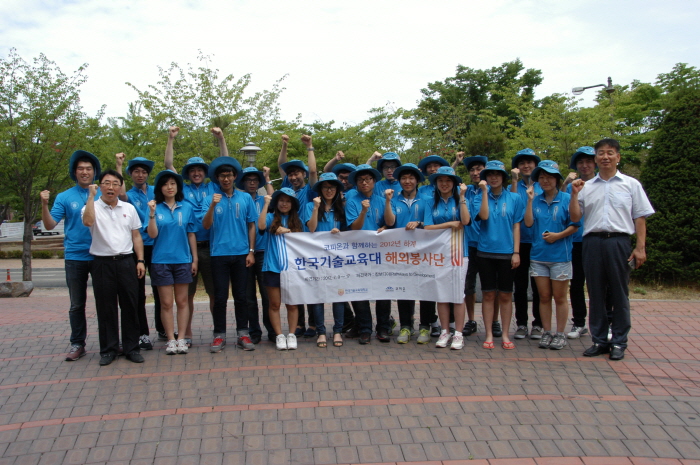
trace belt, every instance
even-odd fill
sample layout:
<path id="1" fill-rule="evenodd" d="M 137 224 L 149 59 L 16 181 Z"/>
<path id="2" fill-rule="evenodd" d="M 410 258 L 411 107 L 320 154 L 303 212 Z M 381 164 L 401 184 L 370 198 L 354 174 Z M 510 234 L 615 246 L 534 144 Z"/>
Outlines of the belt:
<path id="1" fill-rule="evenodd" d="M 121 255 L 107 256 L 95 256 L 95 259 L 110 260 L 120 260 L 133 257 L 133 254 L 119 254 Z"/>
<path id="2" fill-rule="evenodd" d="M 208 240 L 206 241 L 199 241 L 196 243 L 198 247 L 201 246 L 209 246 L 209 242 Z"/>
<path id="3" fill-rule="evenodd" d="M 629 237 L 629 234 L 625 233 L 615 232 L 592 232 L 587 234 L 587 236 L 591 236 L 603 238 L 622 237 Z"/>

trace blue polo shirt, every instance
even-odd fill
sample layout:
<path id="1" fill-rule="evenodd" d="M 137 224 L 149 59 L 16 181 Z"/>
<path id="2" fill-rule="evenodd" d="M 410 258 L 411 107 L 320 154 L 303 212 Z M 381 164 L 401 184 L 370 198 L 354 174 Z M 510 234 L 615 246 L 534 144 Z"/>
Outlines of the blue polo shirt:
<path id="1" fill-rule="evenodd" d="M 520 242 L 523 243 L 533 243 L 534 238 L 534 234 L 531 228 L 527 228 L 523 225 L 521 225 Z M 517 192 L 521 199 L 524 206 L 526 207 L 528 198 L 527 195 L 527 186 L 524 181 L 520 179 L 517 184 Z M 534 186 L 535 195 L 543 194 L 543 191 L 539 184 L 535 181 Z"/>
<path id="2" fill-rule="evenodd" d="M 196 232 L 195 232 L 197 241 L 208 241 L 210 237 L 210 232 L 202 226 L 202 220 L 207 211 L 203 209 L 203 203 L 206 198 L 211 196 L 215 193 L 221 193 L 216 184 L 211 181 L 206 183 L 202 183 L 198 186 L 192 183 L 188 184 L 184 184 L 183 188 L 184 200 L 192 207 L 195 217 Z"/>
<path id="3" fill-rule="evenodd" d="M 312 200 L 319 195 L 315 191 L 311 189 L 309 184 L 307 181 L 302 189 L 296 190 L 288 180 L 288 176 L 285 176 L 282 181 L 281 188 L 287 187 L 294 190 L 296 197 L 299 201 L 300 205 L 300 211 L 302 211 L 306 204 L 312 201 Z"/>
<path id="4" fill-rule="evenodd" d="M 475 204 L 474 201 L 477 195 L 481 193 L 481 189 L 479 187 L 472 184 L 467 186 L 465 197 L 467 204 L 470 208 L 470 212 L 472 219 L 470 225 L 464 227 L 464 232 L 468 247 L 477 247 L 480 233 L 480 222 L 475 220 L 476 215 L 480 212 L 480 204 Z M 481 201 L 481 197 L 479 197 L 479 201 Z"/>
<path id="5" fill-rule="evenodd" d="M 579 228 L 576 232 L 570 236 L 572 240 L 572 242 L 576 243 L 576 242 L 580 243 L 582 242 L 584 226 L 584 218 L 583 214 L 582 215 L 580 222 L 579 220 L 580 226 Z M 567 186 L 566 193 L 570 195 L 572 190 L 572 185 L 570 184 L 568 185 Z M 582 213 L 584 209 L 581 209 Z"/>
<path id="6" fill-rule="evenodd" d="M 194 211 L 191 205 L 183 201 L 175 203 L 175 207 L 172 211 L 165 203 L 156 204 L 155 219 L 158 230 L 158 235 L 154 240 L 152 258 L 151 262 L 158 264 L 183 264 L 192 263 L 192 256 L 188 239 L 188 233 L 194 233 L 197 229 Z M 147 231 L 148 223 L 142 228 Z"/>
<path id="7" fill-rule="evenodd" d="M 559 191 L 551 203 L 547 204 L 544 194 L 537 195 L 533 200 L 532 206 L 534 223 L 530 229 L 533 233 L 535 238 L 530 255 L 531 260 L 546 262 L 571 262 L 572 240 L 571 235 L 550 244 L 542 238 L 542 234 L 546 231 L 557 233 L 561 232 L 571 225 L 580 226 L 580 222 L 572 223 L 569 213 L 569 207 L 570 195 Z"/>
<path id="8" fill-rule="evenodd" d="M 357 195 L 346 201 L 346 218 L 348 227 L 351 227 L 352 223 L 358 218 L 362 209 L 362 200 L 370 200 L 370 206 L 366 214 L 362 229 L 360 230 L 373 230 L 375 231 L 384 225 L 384 212 L 385 198 L 373 193 L 369 198 L 357 190 Z"/>
<path id="9" fill-rule="evenodd" d="M 281 255 L 286 248 L 284 241 L 285 234 L 274 234 L 270 233 L 270 227 L 272 224 L 274 217 L 274 213 L 268 213 L 266 217 L 266 227 L 264 235 L 266 238 L 266 248 L 264 258 L 262 271 L 280 273 L 284 267 L 284 263 L 286 262 Z M 288 226 L 288 215 L 281 215 L 281 226 L 287 228 Z"/>
<path id="10" fill-rule="evenodd" d="M 260 231 L 257 227 L 257 223 L 255 229 L 256 230 L 255 251 L 264 251 L 266 248 L 266 244 L 267 240 L 265 231 Z M 264 205 L 264 197 L 256 194 L 255 198 L 251 197 L 254 203 L 256 211 L 256 223 Z"/>
<path id="11" fill-rule="evenodd" d="M 154 199 L 154 186 L 147 185 L 147 192 L 145 193 L 140 189 L 138 189 L 134 186 L 127 192 L 128 202 L 134 206 L 140 219 L 142 224 L 147 224 L 148 220 L 149 212 L 148 202 Z M 154 240 L 148 236 L 148 234 L 142 229 L 141 233 L 144 245 L 151 246 L 154 244 Z"/>
<path id="12" fill-rule="evenodd" d="M 222 194 L 221 200 L 214 208 L 213 223 L 210 229 L 210 248 L 211 256 L 224 256 L 247 255 L 249 251 L 248 228 L 248 223 L 253 223 L 257 221 L 257 211 L 251 196 L 247 193 L 234 189 L 232 195 Z M 203 206 L 205 213 L 210 209 L 212 195 L 205 199 Z"/>
<path id="13" fill-rule="evenodd" d="M 415 197 L 412 201 L 407 199 L 403 196 L 403 191 L 401 191 L 391 199 L 391 209 L 396 218 L 393 228 L 403 228 L 410 222 L 416 221 L 423 222 L 428 203 L 416 193 Z"/>
<path id="14" fill-rule="evenodd" d="M 384 179 L 376 182 L 374 189 L 374 193 L 378 195 L 383 198 L 385 197 L 385 189 L 393 189 L 395 194 L 401 193 L 402 189 L 398 180 L 391 181 Z"/>
<path id="15" fill-rule="evenodd" d="M 421 185 L 418 189 L 418 194 L 420 197 L 425 199 L 429 203 L 433 201 L 434 199 L 435 190 L 436 190 L 434 185 L 430 184 L 422 186 Z"/>
<path id="16" fill-rule="evenodd" d="M 479 252 L 495 254 L 512 254 L 514 249 L 513 224 L 523 222 L 525 207 L 519 195 L 503 188 L 501 195 L 496 198 L 488 187 L 488 195 L 489 217 L 487 221 L 479 220 L 480 232 L 477 247 Z M 476 206 L 480 206 L 482 195 L 480 191 L 474 198 L 472 211 L 476 211 Z M 521 231 L 526 228 L 521 224 Z"/>
<path id="17" fill-rule="evenodd" d="M 66 260 L 85 261 L 90 261 L 94 258 L 89 252 L 92 240 L 92 236 L 88 227 L 84 226 L 81 215 L 81 210 L 85 206 L 90 191 L 77 185 L 58 194 L 51 209 L 50 214 L 54 221 L 59 222 L 64 219 L 64 254 Z M 97 200 L 101 194 L 99 188 L 94 199 Z"/>
<path id="18" fill-rule="evenodd" d="M 347 226 L 346 222 L 342 222 L 335 220 L 334 208 L 329 211 L 324 213 L 323 219 L 318 221 L 317 224 L 316 232 L 323 232 L 330 231 L 335 228 L 339 229 L 341 231 L 347 230 Z M 308 228 L 307 223 L 312 218 L 314 203 L 309 203 L 305 207 L 301 216 L 302 222 L 305 228 Z M 319 208 L 323 208 L 322 204 Z"/>
<path id="19" fill-rule="evenodd" d="M 448 199 L 439 198 L 436 206 L 434 199 L 428 202 L 424 217 L 424 225 L 437 225 L 454 221 L 461 221 L 460 206 L 451 195 Z M 469 226 L 463 226 L 465 233 L 463 236 L 463 256 L 468 258 L 469 254 L 466 230 Z M 471 207 L 467 202 L 467 208 Z M 470 216 L 472 212 L 470 208 Z M 471 221 L 472 225 L 475 222 Z"/>

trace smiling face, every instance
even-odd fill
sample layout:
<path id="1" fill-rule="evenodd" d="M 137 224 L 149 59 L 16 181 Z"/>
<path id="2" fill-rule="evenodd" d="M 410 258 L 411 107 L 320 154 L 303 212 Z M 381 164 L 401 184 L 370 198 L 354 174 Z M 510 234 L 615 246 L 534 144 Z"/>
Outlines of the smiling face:
<path id="1" fill-rule="evenodd" d="M 122 182 L 115 176 L 109 174 L 104 176 L 100 183 L 101 197 L 104 202 L 110 205 L 113 205 L 117 203 L 118 195 L 121 189 Z"/>
<path id="2" fill-rule="evenodd" d="M 437 172 L 441 165 L 440 163 L 436 162 L 431 162 L 426 165 L 425 169 L 426 173 L 428 176 L 433 174 Z"/>
<path id="3" fill-rule="evenodd" d="M 357 186 L 357 190 L 365 196 L 369 197 L 371 196 L 375 186 L 375 178 L 369 173 L 365 172 L 355 178 Z"/>
<path id="4" fill-rule="evenodd" d="M 393 173 L 395 169 L 399 166 L 398 162 L 392 161 L 387 161 L 382 164 L 382 173 L 385 179 L 391 181 L 395 180 L 393 176 Z"/>
<path id="5" fill-rule="evenodd" d="M 349 181 L 349 177 L 350 171 L 342 171 L 337 174 L 337 178 L 341 183 L 343 187 L 343 190 L 346 191 L 351 190 L 352 186 Z"/>
<path id="6" fill-rule="evenodd" d="M 292 208 L 293 202 L 291 198 L 285 194 L 281 194 L 278 199 L 276 207 L 277 211 L 283 214 L 288 214 Z"/>
<path id="7" fill-rule="evenodd" d="M 576 169 L 582 179 L 587 180 L 592 179 L 595 175 L 595 157 L 587 156 L 580 156 L 576 161 Z"/>
<path id="8" fill-rule="evenodd" d="M 596 150 L 595 162 L 600 171 L 614 172 L 617 170 L 617 166 L 620 161 L 620 154 L 615 148 L 608 145 L 603 145 Z"/>
<path id="9" fill-rule="evenodd" d="M 305 175 L 306 175 L 305 171 L 297 167 L 290 167 L 286 172 L 288 180 L 295 190 L 299 190 L 305 186 Z"/>
<path id="10" fill-rule="evenodd" d="M 197 185 L 201 184 L 204 180 L 206 176 L 205 170 L 200 166 L 193 166 L 188 171 L 188 175 L 190 180 L 193 184 Z"/>
<path id="11" fill-rule="evenodd" d="M 236 179 L 236 173 L 233 171 L 225 169 L 220 169 L 217 174 L 217 179 L 219 183 L 221 190 L 227 194 L 231 194 L 233 192 L 235 179 Z"/>
<path id="12" fill-rule="evenodd" d="M 496 171 L 489 171 L 486 176 L 486 180 L 488 184 L 492 189 L 496 189 L 500 188 L 503 184 L 503 176 L 500 172 Z"/>
<path id="13" fill-rule="evenodd" d="M 451 195 L 454 187 L 454 183 L 453 179 L 448 176 L 438 176 L 436 182 L 436 186 L 441 195 L 444 197 Z"/>
<path id="14" fill-rule="evenodd" d="M 399 181 L 404 193 L 408 195 L 412 194 L 416 189 L 418 183 L 418 179 L 416 177 L 413 173 L 403 173 L 400 178 Z"/>
<path id="15" fill-rule="evenodd" d="M 559 178 L 556 176 L 551 174 L 544 171 L 541 171 L 538 177 L 538 182 L 543 190 L 545 192 L 549 193 L 554 192 L 558 190 L 558 182 Z"/>
<path id="16" fill-rule="evenodd" d="M 95 172 L 92 163 L 85 161 L 79 161 L 76 166 L 75 173 L 76 178 L 78 183 L 81 188 L 86 188 L 93 183 L 94 176 Z"/>
<path id="17" fill-rule="evenodd" d="M 535 159 L 527 157 L 519 160 L 517 167 L 519 169 L 522 176 L 530 176 L 537 164 Z"/>
<path id="18" fill-rule="evenodd" d="M 176 180 L 170 177 L 162 183 L 161 190 L 163 197 L 167 200 L 173 200 L 178 191 L 178 186 Z"/>
<path id="19" fill-rule="evenodd" d="M 481 171 L 484 169 L 485 165 L 481 163 L 473 163 L 469 169 L 469 173 L 472 183 L 477 184 L 481 181 L 480 175 Z"/>
<path id="20" fill-rule="evenodd" d="M 320 190 L 322 198 L 325 200 L 330 201 L 335 197 L 337 190 L 337 185 L 327 181 L 322 182 Z"/>
<path id="21" fill-rule="evenodd" d="M 257 175 L 251 174 L 244 176 L 242 183 L 243 189 L 246 193 L 253 194 L 258 190 L 260 182 Z"/>
<path id="22" fill-rule="evenodd" d="M 146 169 L 142 167 L 137 165 L 130 170 L 130 175 L 133 183 L 138 187 L 142 186 L 147 180 L 149 173 Z"/>

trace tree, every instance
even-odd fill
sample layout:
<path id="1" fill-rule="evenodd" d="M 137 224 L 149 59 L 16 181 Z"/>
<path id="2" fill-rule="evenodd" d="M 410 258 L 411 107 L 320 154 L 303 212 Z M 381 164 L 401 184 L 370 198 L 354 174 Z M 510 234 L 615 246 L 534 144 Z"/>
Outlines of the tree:
<path id="1" fill-rule="evenodd" d="M 700 218 L 697 213 L 700 209 L 700 188 L 696 176 L 697 168 L 700 164 L 700 146 L 697 141 L 700 130 L 700 89 L 683 89 L 677 91 L 658 129 L 654 143 L 642 171 L 641 180 L 656 211 L 648 220 L 647 249 L 648 261 L 637 273 L 642 279 L 681 282 L 697 282 L 700 277 Z"/>
<path id="2" fill-rule="evenodd" d="M 0 60 L 0 152 L 3 168 L 0 172 L 0 203 L 8 202 L 23 215 L 24 225 L 22 262 L 23 270 L 23 280 L 31 280 L 31 256 L 32 226 L 40 211 L 39 193 L 43 190 L 62 191 L 72 182 L 68 175 L 68 161 L 71 154 L 85 141 L 86 117 L 81 108 L 79 98 L 79 88 L 87 79 L 84 72 L 87 65 L 80 66 L 72 75 L 65 75 L 54 62 L 41 53 L 30 65 L 18 55 L 15 49 L 11 49 L 7 57 Z"/>

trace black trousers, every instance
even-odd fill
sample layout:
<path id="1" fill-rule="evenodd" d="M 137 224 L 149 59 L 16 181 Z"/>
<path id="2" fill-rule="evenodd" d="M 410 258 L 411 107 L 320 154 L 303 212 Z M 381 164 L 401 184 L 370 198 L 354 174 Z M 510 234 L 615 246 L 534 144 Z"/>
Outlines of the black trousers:
<path id="1" fill-rule="evenodd" d="M 121 309 L 121 327 L 123 352 L 127 354 L 133 352 L 139 352 L 140 323 L 137 310 L 138 302 L 138 279 L 135 265 L 132 255 L 127 255 L 122 259 L 118 259 L 95 257 L 92 270 L 92 278 L 99 332 L 100 354 L 117 353 L 119 346 L 119 309 Z"/>
<path id="2" fill-rule="evenodd" d="M 626 348 L 627 344 L 628 334 L 631 328 L 631 322 L 628 293 L 630 270 L 627 260 L 631 253 L 631 244 L 629 236 L 621 236 L 605 238 L 587 234 L 583 240 L 583 263 L 589 297 L 589 327 L 593 342 L 604 345 L 608 344 L 607 338 L 608 328 L 612 325 L 612 338 L 611 343 Z M 606 307 L 606 303 L 612 307 L 610 314 Z"/>
<path id="3" fill-rule="evenodd" d="M 276 335 L 269 318 L 269 301 L 266 287 L 262 284 L 262 270 L 264 259 L 264 251 L 255 251 L 255 264 L 248 268 L 248 274 L 246 295 L 250 337 L 261 337 L 262 333 L 258 317 L 259 314 L 256 287 L 256 282 L 261 296 L 262 310 L 262 321 L 267 331 L 268 335 Z"/>
<path id="4" fill-rule="evenodd" d="M 145 307 L 146 303 L 146 297 L 145 288 L 146 278 L 144 274 L 144 278 L 138 279 L 138 311 L 140 335 L 150 335 L 148 320 Z M 154 299 L 154 318 L 156 331 L 164 334 L 165 330 L 161 320 L 161 308 L 158 290 L 156 286 L 151 286 Z M 144 254 L 145 266 L 150 274 L 153 246 L 148 245 L 144 245 Z"/>
<path id="5" fill-rule="evenodd" d="M 583 264 L 583 247 L 582 242 L 573 242 L 572 251 L 572 278 L 570 282 L 570 297 L 572 313 L 573 326 L 584 327 L 586 323 L 587 311 L 584 288 L 585 284 L 585 274 Z"/>
<path id="6" fill-rule="evenodd" d="M 532 309 L 533 319 L 532 326 L 537 326 L 542 327 L 539 309 L 539 294 L 534 279 L 529 277 L 530 256 L 532 244 L 528 243 L 520 243 L 519 255 L 520 255 L 520 266 L 514 270 L 514 293 L 513 298 L 515 305 L 516 326 L 528 326 L 528 301 L 527 297 L 529 284 L 532 288 Z"/>

